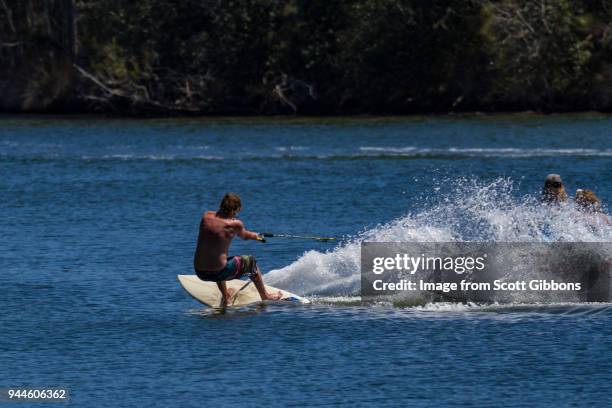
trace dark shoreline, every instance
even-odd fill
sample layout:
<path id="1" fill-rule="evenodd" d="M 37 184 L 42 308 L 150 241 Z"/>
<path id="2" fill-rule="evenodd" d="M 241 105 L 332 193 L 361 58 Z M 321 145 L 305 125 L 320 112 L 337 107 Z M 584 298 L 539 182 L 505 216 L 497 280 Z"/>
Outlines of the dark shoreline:
<path id="1" fill-rule="evenodd" d="M 303 124 L 314 123 L 330 124 L 351 122 L 360 123 L 375 123 L 416 122 L 425 121 L 433 118 L 438 119 L 469 120 L 477 119 L 486 120 L 513 120 L 517 119 L 526 120 L 534 120 L 558 118 L 595 119 L 612 117 L 612 113 L 595 111 L 557 112 L 547 113 L 528 111 L 520 111 L 516 112 L 477 112 L 412 114 L 404 115 L 198 115 L 176 116 L 137 116 L 115 115 L 104 113 L 89 114 L 77 113 L 68 114 L 46 113 L 0 113 L 0 124 L 12 121 L 95 121 L 106 120 L 110 121 L 163 122 L 185 121 L 219 123 L 270 123 Z"/>

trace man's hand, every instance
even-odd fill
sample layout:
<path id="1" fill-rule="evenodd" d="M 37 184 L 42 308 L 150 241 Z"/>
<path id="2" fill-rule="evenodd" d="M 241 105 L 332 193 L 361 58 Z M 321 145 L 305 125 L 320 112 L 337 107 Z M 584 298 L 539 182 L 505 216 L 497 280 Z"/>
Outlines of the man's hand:
<path id="1" fill-rule="evenodd" d="M 256 240 L 262 242 L 262 243 L 266 243 L 266 239 L 261 234 L 257 234 Z"/>

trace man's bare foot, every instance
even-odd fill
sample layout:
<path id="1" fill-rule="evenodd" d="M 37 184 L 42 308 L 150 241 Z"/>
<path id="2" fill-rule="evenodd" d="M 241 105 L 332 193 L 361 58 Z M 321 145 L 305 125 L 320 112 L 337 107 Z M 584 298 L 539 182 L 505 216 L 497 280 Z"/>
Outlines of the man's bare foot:
<path id="1" fill-rule="evenodd" d="M 283 295 L 281 291 L 279 291 L 275 293 L 266 293 L 266 298 L 263 300 L 279 300 L 281 299 Z"/>

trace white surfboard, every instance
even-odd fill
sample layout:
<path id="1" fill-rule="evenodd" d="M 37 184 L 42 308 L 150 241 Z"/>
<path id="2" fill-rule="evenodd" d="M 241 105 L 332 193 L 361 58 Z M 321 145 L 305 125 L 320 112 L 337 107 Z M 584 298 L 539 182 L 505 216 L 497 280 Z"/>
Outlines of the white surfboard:
<path id="1" fill-rule="evenodd" d="M 202 303 L 211 307 L 219 307 L 221 303 L 221 294 L 215 282 L 202 281 L 195 275 L 177 275 L 178 279 L 183 288 L 195 299 Z M 226 282 L 227 287 L 233 289 L 235 294 L 227 306 L 230 307 L 243 306 L 263 301 L 260 296 L 252 281 L 247 281 L 236 279 L 227 281 Z M 309 303 L 311 302 L 307 299 L 281 289 L 265 285 L 267 292 L 275 292 L 280 291 L 283 296 L 279 301 L 286 301 L 300 303 Z"/>

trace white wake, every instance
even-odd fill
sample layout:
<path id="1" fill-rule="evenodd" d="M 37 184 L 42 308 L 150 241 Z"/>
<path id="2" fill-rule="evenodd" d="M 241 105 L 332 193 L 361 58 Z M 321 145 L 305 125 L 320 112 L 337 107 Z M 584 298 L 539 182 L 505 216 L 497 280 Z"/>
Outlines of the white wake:
<path id="1" fill-rule="evenodd" d="M 456 186 L 453 191 L 435 197 L 435 201 L 419 212 L 410 212 L 388 223 L 358 234 L 327 252 L 308 251 L 290 265 L 266 273 L 266 283 L 305 295 L 328 296 L 349 296 L 358 294 L 360 286 L 360 243 L 364 241 L 375 242 L 439 242 L 462 241 L 525 242 L 612 242 L 612 227 L 598 219 L 587 219 L 576 211 L 571 203 L 560 208 L 551 208 L 540 204 L 536 195 L 517 198 L 513 195 L 514 183 L 508 179 L 499 179 L 490 183 L 484 183 L 471 179 L 463 179 L 444 184 Z"/>

